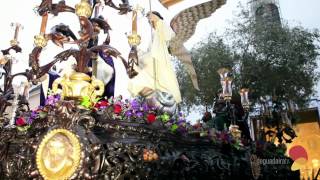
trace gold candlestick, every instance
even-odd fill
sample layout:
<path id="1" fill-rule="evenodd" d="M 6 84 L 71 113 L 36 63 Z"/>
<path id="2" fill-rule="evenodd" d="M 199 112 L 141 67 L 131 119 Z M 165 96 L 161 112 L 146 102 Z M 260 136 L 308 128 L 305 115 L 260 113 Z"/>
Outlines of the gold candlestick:
<path id="1" fill-rule="evenodd" d="M 144 9 L 138 5 L 133 9 L 132 14 L 132 31 L 131 35 L 128 36 L 128 42 L 131 47 L 136 46 L 138 46 L 141 42 L 141 38 L 137 33 L 138 28 L 137 23 L 137 21 L 138 11 L 143 12 Z"/>
<path id="2" fill-rule="evenodd" d="M 10 41 L 10 45 L 13 46 L 17 46 L 19 44 L 18 37 L 20 29 L 21 27 L 22 29 L 22 25 L 18 23 L 12 23 L 12 26 L 15 26 L 15 29 L 14 38 Z"/>
<path id="3" fill-rule="evenodd" d="M 48 41 L 49 40 L 45 37 L 45 33 L 48 19 L 48 13 L 46 13 L 42 16 L 42 20 L 40 30 L 40 34 L 35 36 L 34 39 L 34 44 L 38 47 L 42 47 L 42 48 L 46 46 Z"/>

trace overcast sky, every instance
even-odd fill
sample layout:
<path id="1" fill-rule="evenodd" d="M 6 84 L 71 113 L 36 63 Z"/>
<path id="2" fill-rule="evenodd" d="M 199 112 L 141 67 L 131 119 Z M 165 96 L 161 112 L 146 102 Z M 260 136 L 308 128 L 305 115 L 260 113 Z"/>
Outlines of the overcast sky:
<path id="1" fill-rule="evenodd" d="M 0 7 L 1 13 L 0 19 L 1 25 L 0 32 L 0 49 L 8 48 L 9 42 L 13 36 L 13 30 L 10 26 L 10 22 L 19 22 L 25 27 L 20 34 L 19 39 L 24 52 L 20 55 L 16 55 L 17 58 L 26 62 L 27 58 L 33 47 L 33 36 L 39 33 L 41 18 L 34 13 L 34 8 L 40 4 L 41 0 L 11 0 L 9 1 L 4 1 Z M 318 9 L 320 6 L 320 0 L 280 0 L 281 15 L 284 20 L 289 22 L 290 25 L 301 25 L 309 29 L 320 28 L 320 13 Z M 237 6 L 240 2 L 245 5 L 250 0 L 227 0 L 226 4 L 215 12 L 212 16 L 204 20 L 199 23 L 195 34 L 186 44 L 189 49 L 196 43 L 206 38 L 209 33 L 215 31 L 221 35 L 228 26 L 228 20 L 231 20 L 238 9 Z M 111 44 L 117 48 L 126 56 L 129 50 L 129 48 L 125 34 L 126 32 L 130 32 L 130 21 L 131 15 L 120 16 L 112 9 L 107 6 L 104 10 L 103 15 L 107 18 L 113 29 L 111 33 L 112 37 Z M 182 10 L 193 5 L 207 1 L 205 0 L 186 0 L 172 7 L 168 10 L 161 6 L 157 0 L 152 0 L 152 9 L 160 12 L 165 18 L 168 24 L 172 17 Z M 63 22 L 70 25 L 75 33 L 79 28 L 77 17 L 64 12 L 57 17 L 50 16 L 47 33 L 53 25 Z M 149 43 L 150 37 L 150 31 L 146 19 L 140 16 L 139 23 L 139 31 L 142 36 L 142 40 L 141 49 L 146 49 Z M 51 42 L 47 47 L 48 51 L 43 51 L 42 55 L 44 59 L 42 63 L 46 62 L 51 59 L 54 54 L 62 50 L 53 46 Z M 143 6 L 148 10 L 148 4 L 149 0 L 131 0 L 131 3 L 138 3 Z M 68 5 L 73 6 L 81 0 L 65 0 Z M 114 0 L 115 3 L 119 3 L 121 0 Z M 67 22 L 72 22 L 71 25 Z"/>
<path id="2" fill-rule="evenodd" d="M 1 13 L 0 19 L 1 25 L 0 38 L 1 42 L 0 47 L 2 49 L 8 46 L 9 41 L 13 36 L 13 31 L 10 27 L 10 22 L 19 22 L 25 27 L 19 38 L 24 51 L 22 56 L 24 60 L 27 54 L 31 51 L 33 42 L 33 36 L 39 33 L 41 18 L 35 14 L 33 10 L 41 1 L 39 0 L 10 0 L 8 1 L 4 1 L 0 7 Z M 292 25 L 301 25 L 311 29 L 320 27 L 320 13 L 318 9 L 320 6 L 320 0 L 280 0 L 280 6 L 282 18 L 287 21 Z M 246 5 L 249 0 L 227 0 L 228 3 L 214 13 L 211 17 L 201 21 L 198 26 L 195 35 L 185 44 L 189 49 L 196 43 L 206 38 L 209 32 L 217 31 L 220 35 L 228 25 L 228 20 L 232 19 L 237 9 L 239 2 Z M 112 35 L 112 44 L 116 47 L 125 54 L 127 53 L 128 49 L 126 38 L 124 33 L 130 31 L 130 15 L 122 16 L 118 16 L 115 11 L 107 7 L 102 14 L 106 17 L 113 28 Z M 157 0 L 152 0 L 152 9 L 155 10 L 160 11 L 168 23 L 172 17 L 185 8 L 205 1 L 207 0 L 186 0 L 179 4 L 169 8 L 169 10 L 163 8 Z M 58 23 L 63 22 L 67 23 L 68 21 L 73 22 L 71 26 L 78 28 L 77 18 L 67 13 L 54 17 L 50 16 L 47 31 L 48 32 L 52 26 Z M 144 36 L 141 48 L 145 48 L 148 44 L 148 25 L 145 18 L 140 18 L 139 30 Z M 138 3 L 145 7 L 148 11 L 148 0 L 129 0 L 133 3 Z M 66 0 L 66 3 L 72 6 L 81 0 Z M 49 43 L 48 49 L 55 49 L 62 50 L 49 46 L 53 43 Z M 114 0 L 115 3 L 119 3 L 121 0 Z M 54 0 L 56 3 L 58 0 Z"/>
<path id="3" fill-rule="evenodd" d="M 28 55 L 31 51 L 33 47 L 33 37 L 38 34 L 40 29 L 41 17 L 37 16 L 33 9 L 40 4 L 41 0 L 10 0 L 2 1 L 0 8 L 1 15 L 0 18 L 1 25 L 0 32 L 0 49 L 4 49 L 9 47 L 9 42 L 13 37 L 14 29 L 9 26 L 11 22 L 20 22 L 24 27 L 19 37 L 20 45 L 23 49 L 23 54 L 14 55 L 22 63 L 14 65 L 14 71 L 20 71 L 27 68 L 28 59 Z M 320 0 L 280 0 L 281 17 L 292 26 L 299 25 L 311 29 L 316 28 L 320 28 Z M 240 1 L 244 5 L 248 4 L 248 0 L 227 0 L 226 4 L 215 12 L 212 16 L 204 20 L 199 23 L 195 34 L 186 44 L 187 48 L 191 48 L 196 43 L 206 38 L 209 33 L 215 31 L 221 35 L 228 26 L 228 20 L 232 20 L 238 9 L 237 7 Z M 111 45 L 115 47 L 126 57 L 130 48 L 129 47 L 125 33 L 130 31 L 131 23 L 130 25 L 131 15 L 118 16 L 116 11 L 106 6 L 102 15 L 107 18 L 113 30 L 111 32 Z M 160 12 L 165 18 L 168 24 L 172 17 L 182 10 L 193 5 L 207 1 L 205 0 L 186 0 L 179 4 L 167 9 L 161 6 L 157 0 L 152 0 L 152 9 Z M 78 32 L 79 28 L 78 18 L 74 15 L 65 12 L 57 17 L 50 16 L 48 23 L 47 32 L 49 32 L 51 27 L 62 22 L 70 25 L 74 32 Z M 141 49 L 146 49 L 150 40 L 150 29 L 145 17 L 140 17 L 138 29 L 142 39 Z M 41 63 L 44 64 L 52 60 L 53 56 L 64 49 L 56 47 L 50 42 L 41 55 Z M 148 11 L 148 4 L 149 0 L 129 0 L 133 3 L 138 3 Z M 81 0 L 66 0 L 67 5 L 73 6 Z M 113 0 L 118 4 L 120 0 Z M 69 48 L 72 46 L 67 46 L 64 48 Z M 53 0 L 55 3 L 59 0 Z M 121 69 L 120 65 L 116 65 Z"/>

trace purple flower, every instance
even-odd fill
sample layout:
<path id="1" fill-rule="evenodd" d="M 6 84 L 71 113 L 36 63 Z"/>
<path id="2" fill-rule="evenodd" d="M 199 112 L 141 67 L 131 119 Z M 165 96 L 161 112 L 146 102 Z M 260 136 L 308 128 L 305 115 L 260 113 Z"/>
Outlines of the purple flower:
<path id="1" fill-rule="evenodd" d="M 140 103 L 135 99 L 134 98 L 131 102 L 131 107 L 134 111 L 138 111 L 140 108 Z"/>
<path id="2" fill-rule="evenodd" d="M 56 101 L 60 100 L 61 99 L 61 95 L 59 94 L 55 94 L 57 95 L 54 95 Z"/>
<path id="3" fill-rule="evenodd" d="M 128 117 L 132 117 L 133 114 L 131 110 L 129 110 L 125 112 L 125 116 Z"/>
<path id="4" fill-rule="evenodd" d="M 27 120 L 27 124 L 31 125 L 34 119 L 33 119 L 30 117 L 28 117 Z"/>
<path id="5" fill-rule="evenodd" d="M 186 134 L 187 133 L 187 129 L 183 127 L 180 126 L 177 130 L 178 132 L 182 134 Z"/>
<path id="6" fill-rule="evenodd" d="M 184 117 L 183 118 L 182 116 L 178 118 L 178 121 L 186 121 Z"/>
<path id="7" fill-rule="evenodd" d="M 54 98 L 52 96 L 48 96 L 48 97 L 45 101 L 45 105 L 53 105 L 54 103 Z"/>
<path id="8" fill-rule="evenodd" d="M 150 109 L 149 105 L 147 103 L 143 103 L 142 106 L 142 110 L 145 112 L 149 111 Z"/>
<path id="9" fill-rule="evenodd" d="M 38 112 L 36 111 L 32 111 L 31 113 L 31 117 L 34 118 L 36 118 L 38 116 Z"/>
<path id="10" fill-rule="evenodd" d="M 180 120 L 180 118 L 177 123 L 180 127 L 181 126 L 185 125 L 186 121 L 184 119 Z"/>
<path id="11" fill-rule="evenodd" d="M 138 118 L 142 118 L 143 117 L 143 113 L 139 111 L 139 112 L 136 113 L 136 115 Z"/>
<path id="12" fill-rule="evenodd" d="M 62 97 L 58 94 L 54 95 L 49 95 L 46 100 L 45 103 L 45 105 L 53 105 L 51 106 L 55 105 L 55 103 L 59 101 L 61 98 Z"/>
<path id="13" fill-rule="evenodd" d="M 27 122 L 29 125 L 32 124 L 32 123 L 34 120 L 35 119 L 38 117 L 38 112 L 35 110 L 33 110 L 30 115 L 27 119 Z"/>

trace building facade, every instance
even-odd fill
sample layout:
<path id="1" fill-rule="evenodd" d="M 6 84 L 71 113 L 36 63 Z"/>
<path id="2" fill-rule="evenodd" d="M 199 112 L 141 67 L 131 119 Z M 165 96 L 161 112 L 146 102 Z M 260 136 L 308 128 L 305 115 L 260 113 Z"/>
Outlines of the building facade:
<path id="1" fill-rule="evenodd" d="M 265 23 L 275 23 L 281 25 L 281 19 L 279 1 L 277 0 L 252 0 L 251 3 L 251 10 L 255 17 L 258 22 Z"/>

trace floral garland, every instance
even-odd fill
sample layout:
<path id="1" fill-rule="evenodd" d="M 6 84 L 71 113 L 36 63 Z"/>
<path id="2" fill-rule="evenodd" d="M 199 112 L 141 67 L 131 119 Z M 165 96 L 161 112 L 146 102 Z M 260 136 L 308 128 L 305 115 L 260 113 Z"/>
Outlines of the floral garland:
<path id="1" fill-rule="evenodd" d="M 83 97 L 80 105 L 89 110 L 96 112 L 102 111 L 108 108 L 112 109 L 113 113 L 113 119 L 121 121 L 128 121 L 144 123 L 148 124 L 152 124 L 158 121 L 163 123 L 165 127 L 167 127 L 170 132 L 175 134 L 179 134 L 184 136 L 189 135 L 195 135 L 200 137 L 209 138 L 216 143 L 220 143 L 231 144 L 234 148 L 239 149 L 244 146 L 240 138 L 234 136 L 230 130 L 228 131 L 217 132 L 215 129 L 209 129 L 205 127 L 201 123 L 197 123 L 193 125 L 186 121 L 185 115 L 181 112 L 172 115 L 164 112 L 164 113 L 160 111 L 157 107 L 150 105 L 138 98 L 130 99 L 132 100 L 127 99 L 123 100 L 122 96 L 117 97 L 113 97 L 108 99 L 91 99 L 88 97 Z M 49 91 L 46 101 L 44 106 L 40 106 L 36 109 L 22 115 L 16 118 L 16 124 L 17 128 L 21 131 L 25 131 L 32 126 L 32 123 L 36 120 L 41 120 L 46 118 L 48 113 L 49 109 L 55 108 L 57 102 L 61 100 L 61 96 L 59 94 L 55 94 Z"/>
<path id="2" fill-rule="evenodd" d="M 38 106 L 38 108 L 29 112 L 24 113 L 17 117 L 15 121 L 15 124 L 20 131 L 25 131 L 29 129 L 34 121 L 38 119 L 41 120 L 41 119 L 45 119 L 47 116 L 48 111 L 50 107 L 54 108 L 56 103 L 60 100 L 61 100 L 61 96 L 59 94 L 55 94 L 50 91 L 49 92 L 47 98 L 45 101 L 45 105 L 43 106 Z"/>
<path id="3" fill-rule="evenodd" d="M 151 124 L 157 121 L 161 122 L 173 133 L 187 134 L 187 129 L 192 126 L 186 121 L 186 119 L 182 112 L 177 115 L 169 115 L 171 114 L 161 112 L 158 108 L 154 106 L 140 100 L 140 99 L 136 98 L 129 100 L 130 99 L 123 100 L 121 96 L 120 97 L 105 99 L 101 100 L 91 105 L 95 111 L 103 110 L 109 107 L 113 109 L 113 119 L 132 121 L 139 121 L 143 123 Z"/>

